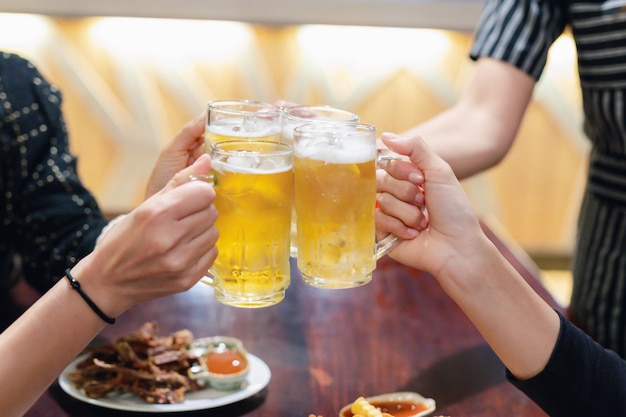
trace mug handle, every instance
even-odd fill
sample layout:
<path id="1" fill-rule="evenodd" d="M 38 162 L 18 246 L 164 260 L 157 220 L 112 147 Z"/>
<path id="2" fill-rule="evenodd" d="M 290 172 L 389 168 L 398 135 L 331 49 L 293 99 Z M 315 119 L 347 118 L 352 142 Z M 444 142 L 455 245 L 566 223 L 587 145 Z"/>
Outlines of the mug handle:
<path id="1" fill-rule="evenodd" d="M 214 186 L 216 185 L 215 176 L 211 173 L 207 174 L 191 175 L 188 176 L 189 181 L 203 181 L 213 185 Z"/>
<path id="2" fill-rule="evenodd" d="M 390 234 L 384 238 L 376 243 L 376 258 L 377 260 L 387 254 L 393 249 L 400 243 L 400 239 L 392 234 Z"/>
<path id="3" fill-rule="evenodd" d="M 208 182 L 214 186 L 218 185 L 216 183 L 215 177 L 211 172 L 210 174 L 192 175 L 188 176 L 189 181 L 201 181 Z M 199 281 L 207 285 L 214 287 L 214 275 L 207 271 L 206 275 L 201 278 Z"/>
<path id="4" fill-rule="evenodd" d="M 200 279 L 200 282 L 209 286 L 214 287 L 215 287 L 214 275 L 209 271 L 207 271 L 205 275 Z"/>
<path id="5" fill-rule="evenodd" d="M 376 243 L 376 250 L 375 255 L 377 260 L 389 253 L 392 250 L 400 243 L 400 239 L 393 234 L 389 234 L 389 235 L 382 239 Z M 384 148 L 378 148 L 377 151 L 377 158 L 376 160 L 377 164 L 383 161 L 398 160 L 406 160 L 407 158 L 388 149 Z"/>

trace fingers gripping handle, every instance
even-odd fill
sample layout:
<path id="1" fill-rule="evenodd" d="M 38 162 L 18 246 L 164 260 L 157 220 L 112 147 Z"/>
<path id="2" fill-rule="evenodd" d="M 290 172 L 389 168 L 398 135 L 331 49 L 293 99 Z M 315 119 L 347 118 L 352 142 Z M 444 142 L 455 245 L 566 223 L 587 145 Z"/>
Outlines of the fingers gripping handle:
<path id="1" fill-rule="evenodd" d="M 387 254 L 392 250 L 400 243 L 400 239 L 393 234 L 389 234 L 389 235 L 382 239 L 377 242 L 376 247 L 376 259 L 379 259 Z M 382 148 L 384 149 L 377 149 L 377 165 L 381 162 L 385 161 L 400 160 L 405 160 L 407 158 L 388 149 Z"/>

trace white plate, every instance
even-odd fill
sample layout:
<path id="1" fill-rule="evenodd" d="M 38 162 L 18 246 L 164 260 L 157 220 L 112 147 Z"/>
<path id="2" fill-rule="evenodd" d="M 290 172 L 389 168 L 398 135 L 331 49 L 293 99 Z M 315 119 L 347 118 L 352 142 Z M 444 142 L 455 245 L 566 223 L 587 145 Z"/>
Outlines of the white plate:
<path id="1" fill-rule="evenodd" d="M 237 391 L 219 391 L 210 388 L 193 392 L 186 393 L 184 402 L 176 404 L 151 404 L 134 394 L 124 394 L 100 398 L 90 398 L 74 387 L 73 382 L 69 379 L 68 374 L 74 371 L 78 363 L 88 356 L 82 355 L 75 359 L 63 372 L 58 379 L 61 388 L 69 395 L 81 401 L 94 405 L 106 408 L 129 411 L 156 413 L 179 412 L 209 409 L 237 402 L 253 395 L 260 391 L 268 384 L 271 377 L 271 372 L 267 364 L 259 358 L 248 353 L 250 364 L 250 370 L 245 387 Z"/>

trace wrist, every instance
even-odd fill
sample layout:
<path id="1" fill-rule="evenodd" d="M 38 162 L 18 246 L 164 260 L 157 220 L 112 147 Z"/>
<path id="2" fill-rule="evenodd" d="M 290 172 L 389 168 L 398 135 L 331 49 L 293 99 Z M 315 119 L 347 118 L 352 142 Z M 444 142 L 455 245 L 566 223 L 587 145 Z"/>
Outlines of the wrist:
<path id="1" fill-rule="evenodd" d="M 99 246 L 105 237 L 113 227 L 126 217 L 126 214 L 122 214 L 117 216 L 108 222 L 108 223 L 102 230 L 97 238 L 95 247 Z"/>
<path id="2" fill-rule="evenodd" d="M 68 269 L 72 278 L 78 282 L 82 291 L 85 293 L 104 315 L 110 318 L 116 318 L 130 307 L 122 304 L 123 297 L 118 296 L 111 285 L 107 285 L 110 281 L 105 269 L 95 264 L 93 253 L 83 259 L 73 267 Z"/>
<path id="3" fill-rule="evenodd" d="M 116 320 L 112 317 L 110 317 L 102 311 L 86 292 L 82 288 L 78 280 L 75 279 L 71 273 L 69 267 L 65 272 L 68 281 L 72 289 L 76 291 L 78 294 L 93 311 L 97 315 L 105 322 L 109 324 L 115 324 Z"/>
<path id="4" fill-rule="evenodd" d="M 437 275 L 437 279 L 446 292 L 454 298 L 459 297 L 467 298 L 468 295 L 475 292 L 491 278 L 495 274 L 494 270 L 500 262 L 501 255 L 495 246 L 486 236 L 481 234 L 477 239 L 463 244 L 463 250 L 456 252 L 455 256 L 451 257 Z"/>

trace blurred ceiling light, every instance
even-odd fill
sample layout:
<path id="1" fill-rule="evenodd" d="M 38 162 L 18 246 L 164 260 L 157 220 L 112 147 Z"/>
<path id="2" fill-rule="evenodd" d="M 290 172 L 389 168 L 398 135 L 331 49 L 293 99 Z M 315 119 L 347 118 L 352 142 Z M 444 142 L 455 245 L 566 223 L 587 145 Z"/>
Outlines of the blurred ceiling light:
<path id="1" fill-rule="evenodd" d="M 298 33 L 298 41 L 303 53 L 309 57 L 311 61 L 318 62 L 322 65 L 339 65 L 364 69 L 371 69 L 403 66 L 410 67 L 418 65 L 437 65 L 442 57 L 449 51 L 450 41 L 444 31 L 425 29 L 393 28 L 310 25 L 301 27 Z"/>
<path id="2" fill-rule="evenodd" d="M 225 61 L 239 54 L 250 44 L 252 37 L 248 26 L 244 24 L 235 22 L 165 19 L 139 18 L 101 18 L 91 27 L 91 37 L 94 42 L 107 48 L 117 55 L 123 55 L 129 58 L 152 61 L 162 63 L 167 62 L 174 63 L 182 61 L 196 60 L 216 62 Z"/>
<path id="3" fill-rule="evenodd" d="M 40 48 L 41 48 L 50 36 L 51 28 L 48 18 L 39 15 L 6 13 L 0 13 L 0 49 L 7 51 L 13 51 L 22 53 L 33 54 Z"/>

